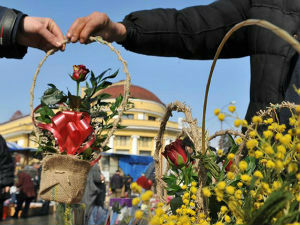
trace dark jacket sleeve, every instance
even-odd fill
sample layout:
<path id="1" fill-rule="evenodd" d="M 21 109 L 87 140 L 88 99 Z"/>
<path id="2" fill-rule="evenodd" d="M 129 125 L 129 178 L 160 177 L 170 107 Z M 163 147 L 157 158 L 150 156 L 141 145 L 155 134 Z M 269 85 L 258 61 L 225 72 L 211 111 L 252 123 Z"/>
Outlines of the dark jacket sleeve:
<path id="1" fill-rule="evenodd" d="M 189 59 L 212 59 L 222 39 L 228 30 L 238 23 L 248 18 L 249 0 L 220 0 L 206 6 L 197 6 L 186 8 L 181 10 L 171 9 L 157 9 L 140 11 L 134 12 L 126 16 L 122 23 L 126 26 L 127 32 L 127 37 L 125 41 L 121 43 L 125 48 L 131 51 L 148 55 L 165 56 L 172 56 Z M 242 28 L 241 30 L 236 32 L 228 41 L 221 55 L 222 58 L 242 57 L 248 55 L 246 28 Z"/>
<path id="2" fill-rule="evenodd" d="M 13 58 L 17 58 L 19 59 L 24 57 L 24 56 L 27 52 L 27 47 L 17 44 L 16 39 L 18 30 L 21 29 L 22 25 L 23 19 L 25 16 L 22 12 L 12 9 L 5 8 L 0 6 L 0 57 Z"/>
<path id="3" fill-rule="evenodd" d="M 14 182 L 14 165 L 13 160 L 9 152 L 6 142 L 2 136 L 0 134 L 0 188 L 7 186 L 12 186 Z"/>

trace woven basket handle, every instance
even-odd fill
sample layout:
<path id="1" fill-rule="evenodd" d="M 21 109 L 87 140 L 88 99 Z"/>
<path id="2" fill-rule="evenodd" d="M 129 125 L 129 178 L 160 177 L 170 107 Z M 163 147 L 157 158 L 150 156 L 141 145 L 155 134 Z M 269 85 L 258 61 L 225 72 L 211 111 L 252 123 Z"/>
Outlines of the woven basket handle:
<path id="1" fill-rule="evenodd" d="M 91 37 L 88 39 L 92 42 L 97 42 L 101 44 L 103 44 L 107 46 L 117 55 L 118 59 L 123 65 L 123 70 L 126 75 L 126 78 L 124 84 L 124 92 L 123 99 L 118 109 L 118 115 L 116 119 L 114 120 L 112 128 L 108 131 L 107 137 L 103 143 L 101 144 L 100 151 L 102 151 L 104 147 L 108 144 L 110 138 L 113 134 L 116 129 L 118 124 L 121 120 L 124 111 L 125 111 L 126 107 L 130 94 L 129 92 L 131 79 L 130 76 L 127 65 L 127 63 L 122 57 L 119 51 L 114 48 L 109 42 L 105 41 L 99 36 L 95 37 Z M 57 51 L 57 50 L 53 49 L 49 50 L 39 64 L 34 75 L 32 85 L 30 92 L 30 103 L 31 117 L 33 117 L 34 111 L 33 105 L 34 95 L 34 91 L 36 84 L 37 77 L 39 73 L 41 68 L 46 60 L 49 56 Z M 91 165 L 93 165 L 101 158 L 101 154 L 97 159 L 91 162 Z M 69 43 L 68 41 L 64 41 L 65 44 Z M 34 125 L 34 129 L 38 129 L 35 127 Z"/>
<path id="2" fill-rule="evenodd" d="M 206 86 L 205 95 L 203 107 L 202 124 L 202 152 L 204 155 L 206 151 L 205 146 L 205 127 L 206 111 L 208 96 L 211 81 L 212 75 L 213 74 L 216 63 L 225 44 L 231 35 L 236 31 L 243 27 L 247 26 L 256 25 L 267 29 L 271 31 L 275 34 L 280 37 L 287 42 L 299 53 L 300 53 L 300 43 L 287 32 L 284 30 L 275 25 L 271 24 L 271 23 L 264 20 L 250 19 L 237 24 L 231 29 L 230 29 L 224 37 L 218 48 L 213 61 Z"/>

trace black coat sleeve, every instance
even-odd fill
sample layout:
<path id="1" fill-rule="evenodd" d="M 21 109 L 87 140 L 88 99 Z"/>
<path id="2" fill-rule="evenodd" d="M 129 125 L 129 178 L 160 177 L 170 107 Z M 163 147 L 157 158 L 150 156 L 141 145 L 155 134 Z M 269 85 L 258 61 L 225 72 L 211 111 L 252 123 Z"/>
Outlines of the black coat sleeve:
<path id="1" fill-rule="evenodd" d="M 12 9 L 5 8 L 0 6 L 0 57 L 13 58 L 17 58 L 19 59 L 24 57 L 24 56 L 27 52 L 27 47 L 17 44 L 16 39 L 18 30 L 20 29 L 22 25 L 23 19 L 26 15 L 19 11 Z"/>
<path id="2" fill-rule="evenodd" d="M 189 59 L 212 59 L 222 39 L 228 30 L 238 23 L 248 18 L 249 0 L 220 0 L 206 6 L 197 6 L 186 8 L 181 10 L 171 9 L 157 9 L 140 11 L 134 12 L 126 16 L 122 23 L 126 26 L 127 32 L 126 40 L 121 43 L 125 48 L 131 51 L 147 55 L 166 56 L 172 56 Z M 236 32 L 229 40 L 222 51 L 221 58 L 231 58 L 247 56 L 248 54 L 246 33 L 248 28 L 244 28 Z"/>

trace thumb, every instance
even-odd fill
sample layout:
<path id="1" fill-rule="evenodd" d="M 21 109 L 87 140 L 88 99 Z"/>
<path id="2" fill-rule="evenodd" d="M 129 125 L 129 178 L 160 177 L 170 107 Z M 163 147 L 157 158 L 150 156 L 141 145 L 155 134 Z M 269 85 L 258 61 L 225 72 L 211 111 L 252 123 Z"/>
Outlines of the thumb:
<path id="1" fill-rule="evenodd" d="M 63 45 L 58 38 L 47 29 L 45 28 L 44 28 L 39 31 L 39 32 L 41 36 L 45 41 L 46 43 L 44 44 L 49 45 L 53 48 L 61 48 Z"/>

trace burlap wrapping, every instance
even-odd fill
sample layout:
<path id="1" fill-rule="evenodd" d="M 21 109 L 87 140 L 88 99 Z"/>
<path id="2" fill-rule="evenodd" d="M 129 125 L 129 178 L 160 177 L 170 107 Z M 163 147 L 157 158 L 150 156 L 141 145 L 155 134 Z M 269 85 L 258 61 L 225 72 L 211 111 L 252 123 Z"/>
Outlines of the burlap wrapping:
<path id="1" fill-rule="evenodd" d="M 85 188 L 87 176 L 89 171 L 91 167 L 89 162 L 65 155 L 60 155 L 56 155 L 46 156 L 43 161 L 43 164 L 41 176 L 40 191 L 39 193 L 41 198 L 45 200 L 54 201 L 62 203 L 72 204 L 80 202 L 83 196 Z"/>

